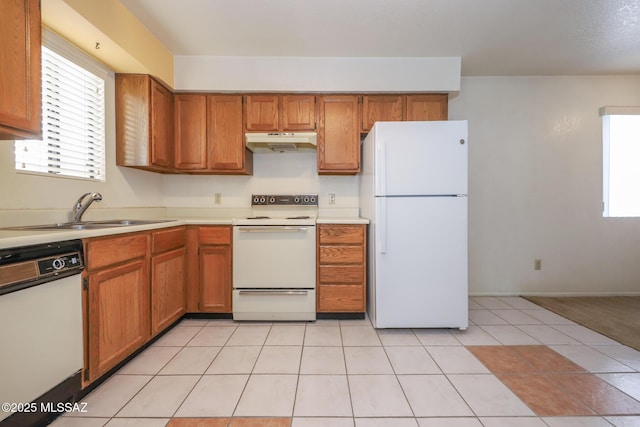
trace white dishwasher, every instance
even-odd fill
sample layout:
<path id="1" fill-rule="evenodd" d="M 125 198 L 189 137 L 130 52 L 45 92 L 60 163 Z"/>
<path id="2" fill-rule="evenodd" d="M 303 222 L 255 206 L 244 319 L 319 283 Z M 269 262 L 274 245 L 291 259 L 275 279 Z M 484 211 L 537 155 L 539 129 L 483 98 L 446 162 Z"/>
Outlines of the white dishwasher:
<path id="1" fill-rule="evenodd" d="M 81 272 L 83 268 L 81 240 L 68 241 L 0 250 L 0 402 L 23 405 L 32 402 L 73 376 L 78 375 L 83 365 L 82 295 Z M 13 414 L 21 416 L 18 406 L 0 409 L 0 422 Z M 39 405 L 31 407 L 40 409 Z"/>

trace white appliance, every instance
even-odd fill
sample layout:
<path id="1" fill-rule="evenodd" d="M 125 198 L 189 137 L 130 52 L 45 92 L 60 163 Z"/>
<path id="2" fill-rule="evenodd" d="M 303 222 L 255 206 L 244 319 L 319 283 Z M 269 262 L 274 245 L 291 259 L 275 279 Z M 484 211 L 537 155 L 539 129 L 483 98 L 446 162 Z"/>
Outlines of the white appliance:
<path id="1" fill-rule="evenodd" d="M 316 239 L 317 195 L 252 195 L 253 216 L 246 218 L 234 218 L 233 223 L 233 280 L 232 310 L 234 320 L 273 321 L 313 321 L 316 317 Z"/>
<path id="2" fill-rule="evenodd" d="M 377 122 L 364 141 L 362 151 L 362 172 L 360 178 L 360 206 L 362 216 L 371 220 L 368 230 L 368 313 L 375 328 L 453 328 L 466 329 L 468 325 L 467 183 L 468 146 L 466 121 L 432 121 L 428 122 Z"/>
<path id="3" fill-rule="evenodd" d="M 317 134 L 314 132 L 271 132 L 267 133 L 247 132 L 245 138 L 246 147 L 253 152 L 263 153 L 298 152 L 315 152 L 317 149 Z"/>
<path id="4" fill-rule="evenodd" d="M 83 268 L 81 240 L 75 240 L 0 250 L 0 402 L 4 402 L 28 405 L 46 393 L 50 393 L 71 377 L 76 378 L 77 392 L 80 388 L 80 371 L 83 365 L 82 294 L 81 272 Z M 0 422 L 13 414 L 15 425 L 40 425 L 42 418 L 36 418 L 39 422 L 26 420 L 30 416 L 38 417 L 41 413 L 39 404 L 28 408 L 37 408 L 36 414 L 16 409 L 0 410 Z M 56 401 L 64 402 L 71 397 L 68 387 L 57 391 Z"/>

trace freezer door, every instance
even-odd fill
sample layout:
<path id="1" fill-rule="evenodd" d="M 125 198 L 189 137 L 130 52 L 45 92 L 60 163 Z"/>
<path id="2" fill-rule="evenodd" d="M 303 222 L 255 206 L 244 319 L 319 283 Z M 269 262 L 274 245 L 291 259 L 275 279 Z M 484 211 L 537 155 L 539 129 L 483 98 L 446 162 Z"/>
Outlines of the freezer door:
<path id="1" fill-rule="evenodd" d="M 374 125 L 375 196 L 396 195 L 436 195 L 467 194 L 467 178 L 468 154 L 467 121 L 434 121 L 430 122 L 379 122 Z"/>
<path id="2" fill-rule="evenodd" d="M 375 297 L 372 320 L 375 328 L 468 328 L 467 197 L 390 197 L 376 199 L 377 221 L 375 229 Z"/>

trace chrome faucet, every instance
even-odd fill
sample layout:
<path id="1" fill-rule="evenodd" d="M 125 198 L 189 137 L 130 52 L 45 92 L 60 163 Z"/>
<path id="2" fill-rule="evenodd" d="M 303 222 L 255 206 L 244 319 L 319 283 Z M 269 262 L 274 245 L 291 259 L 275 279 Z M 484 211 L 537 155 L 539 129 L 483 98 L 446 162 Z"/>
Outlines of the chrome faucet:
<path id="1" fill-rule="evenodd" d="M 94 201 L 98 201 L 98 202 L 102 200 L 102 195 L 99 193 L 85 193 L 77 200 L 73 207 L 72 212 L 72 222 L 81 222 L 81 218 L 84 213 L 88 208 Z"/>

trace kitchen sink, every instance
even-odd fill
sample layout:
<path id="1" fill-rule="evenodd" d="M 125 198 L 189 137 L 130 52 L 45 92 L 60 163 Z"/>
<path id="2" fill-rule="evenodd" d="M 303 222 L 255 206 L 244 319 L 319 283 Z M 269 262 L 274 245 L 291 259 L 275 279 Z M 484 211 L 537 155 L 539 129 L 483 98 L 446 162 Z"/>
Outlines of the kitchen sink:
<path id="1" fill-rule="evenodd" d="M 87 221 L 79 222 L 73 222 L 50 224 L 9 227 L 1 228 L 5 230 L 65 230 L 86 230 L 107 228 L 116 227 L 121 227 L 152 224 L 174 221 L 172 220 L 145 220 L 123 219 L 117 219 L 115 220 Z"/>

